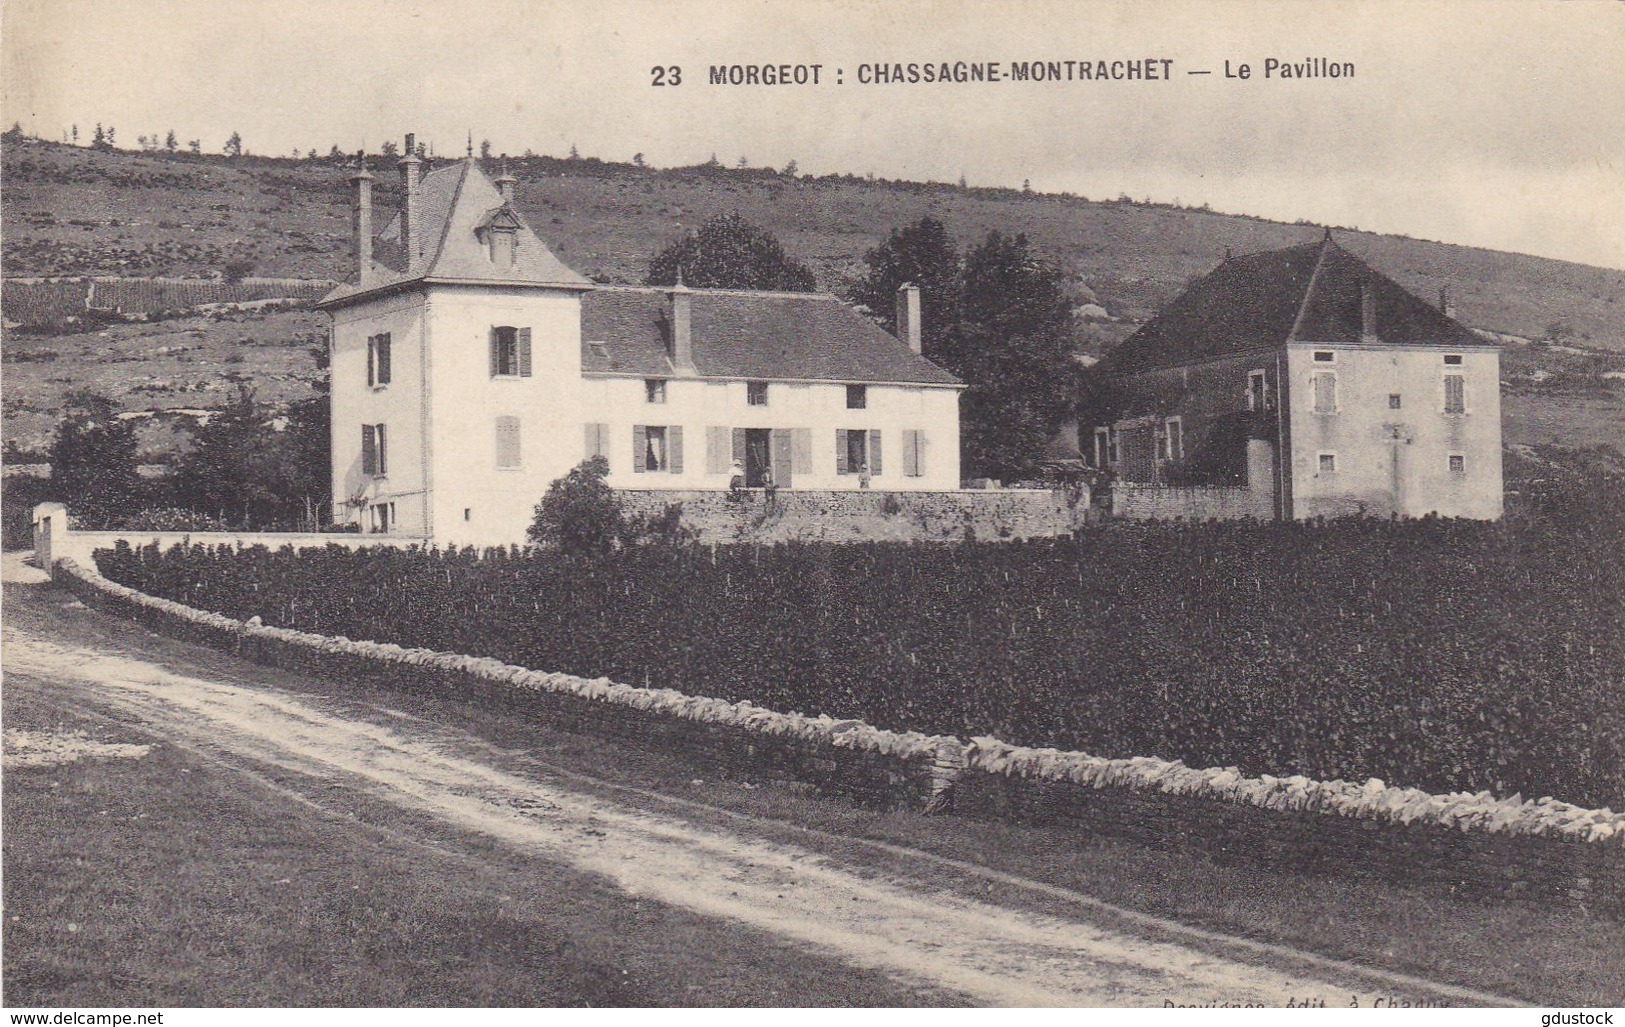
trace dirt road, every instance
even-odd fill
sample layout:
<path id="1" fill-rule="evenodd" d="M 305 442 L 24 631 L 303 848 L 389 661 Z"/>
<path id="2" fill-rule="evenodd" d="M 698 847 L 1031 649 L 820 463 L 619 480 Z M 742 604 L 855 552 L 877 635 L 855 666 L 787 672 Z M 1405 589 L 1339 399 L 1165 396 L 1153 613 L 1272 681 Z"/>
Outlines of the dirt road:
<path id="1" fill-rule="evenodd" d="M 460 737 L 457 729 L 412 715 L 356 718 L 344 706 L 217 671 L 194 675 L 133 653 L 8 618 L 3 631 L 7 677 L 56 681 L 163 740 L 316 779 L 341 781 L 384 801 L 534 856 L 601 876 L 625 892 L 772 933 L 850 964 L 880 970 L 900 980 L 962 993 L 975 1003 L 1011 1006 L 1212 1004 L 1277 1006 L 1318 998 L 1336 1006 L 1400 993 L 1464 1003 L 1478 997 L 1458 990 L 1360 984 L 1329 968 L 1323 973 L 1275 969 L 1258 959 L 1220 956 L 1209 947 L 1004 907 L 924 885 L 931 873 L 905 878 L 752 834 L 747 823 L 724 831 L 512 772 L 478 758 L 479 740 Z M 29 572 L 13 554 L 5 562 L 7 589 Z M 31 589 L 62 603 L 64 592 Z"/>

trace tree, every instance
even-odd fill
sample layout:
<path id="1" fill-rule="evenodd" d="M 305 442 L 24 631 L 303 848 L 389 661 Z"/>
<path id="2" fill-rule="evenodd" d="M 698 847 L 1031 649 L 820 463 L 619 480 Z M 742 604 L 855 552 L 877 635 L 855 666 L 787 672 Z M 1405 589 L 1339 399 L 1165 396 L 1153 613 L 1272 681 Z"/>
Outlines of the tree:
<path id="1" fill-rule="evenodd" d="M 299 517 L 310 527 L 316 527 L 330 519 L 332 500 L 330 456 L 331 408 L 328 347 L 321 345 L 309 349 L 316 368 L 321 374 L 314 383 L 314 395 L 288 405 L 286 426 L 280 440 L 289 491 L 287 498 L 299 511 Z"/>
<path id="2" fill-rule="evenodd" d="M 795 178 L 798 174 L 799 168 L 796 160 L 792 159 L 785 165 L 781 173 L 784 177 L 791 178 Z"/>
<path id="3" fill-rule="evenodd" d="M 897 333 L 895 296 L 899 287 L 908 282 L 920 287 L 923 354 L 952 371 L 961 363 L 958 344 L 958 311 L 962 288 L 961 266 L 955 243 L 942 223 L 929 215 L 902 229 L 894 228 L 886 241 L 868 251 L 864 258 L 868 271 L 845 291 L 845 299 L 868 310 L 872 318 L 888 332 Z"/>
<path id="4" fill-rule="evenodd" d="M 489 140 L 482 140 L 479 147 L 480 159 L 484 161 L 491 159 L 491 144 Z"/>
<path id="5" fill-rule="evenodd" d="M 188 146 L 189 152 L 194 155 L 201 155 L 201 140 L 196 139 L 189 141 Z"/>
<path id="6" fill-rule="evenodd" d="M 579 464 L 563 477 L 555 480 L 535 509 L 533 522 L 527 530 L 527 541 L 531 544 L 557 550 L 569 556 L 599 556 L 611 552 L 627 534 L 627 523 L 618 501 L 606 482 L 609 462 L 602 456 L 595 456 Z"/>
<path id="7" fill-rule="evenodd" d="M 111 125 L 109 125 L 106 134 L 106 148 L 110 150 L 116 148 L 116 129 Z"/>
<path id="8" fill-rule="evenodd" d="M 632 160 L 633 165 L 639 168 L 644 168 L 646 164 L 644 155 L 641 151 L 633 155 Z"/>
<path id="9" fill-rule="evenodd" d="M 182 460 L 177 476 L 177 499 L 187 508 L 213 516 L 226 523 L 246 527 L 272 527 L 298 518 L 292 474 L 278 434 L 266 428 L 271 414 L 248 385 L 240 385 L 236 396 L 211 414 L 206 423 L 192 428 L 192 449 Z"/>
<path id="10" fill-rule="evenodd" d="M 788 256 L 774 236 L 734 212 L 711 218 L 694 234 L 688 234 L 651 257 L 645 282 L 649 285 L 675 285 L 680 270 L 685 285 L 706 288 L 714 288 L 811 292 L 816 288 L 816 277 L 808 267 Z"/>
<path id="11" fill-rule="evenodd" d="M 145 489 L 137 471 L 137 439 L 133 421 L 118 419 L 116 407 L 108 397 L 91 391 L 76 391 L 65 397 L 63 419 L 58 423 L 49 452 L 52 491 L 79 517 L 96 524 L 139 507 Z"/>
<path id="12" fill-rule="evenodd" d="M 1080 387 L 1080 369 L 1072 354 L 1074 344 L 1070 304 L 1063 289 L 1063 272 L 1032 254 L 1025 235 L 1005 236 L 995 231 L 966 254 L 958 336 L 959 350 L 945 363 L 969 384 L 962 401 L 962 457 L 967 475 L 1016 478 L 1034 474 L 1041 454 L 1062 423 L 1074 412 Z"/>
<path id="13" fill-rule="evenodd" d="M 0 139 L 7 143 L 14 143 L 23 140 L 23 131 L 19 122 L 14 122 L 13 126 L 8 130 L 0 135 Z"/>
<path id="14" fill-rule="evenodd" d="M 392 140 L 386 140 L 381 147 L 381 154 L 385 157 L 392 157 L 397 155 L 398 151 L 397 144 Z"/>
<path id="15" fill-rule="evenodd" d="M 93 149 L 106 149 L 108 146 L 108 137 L 101 123 L 97 123 L 95 128 L 92 145 Z"/>
<path id="16" fill-rule="evenodd" d="M 573 160 L 579 160 L 580 156 L 576 145 L 572 143 L 569 150 L 568 159 Z"/>
<path id="17" fill-rule="evenodd" d="M 739 159 L 737 165 L 738 169 L 745 169 L 750 165 L 747 157 L 742 155 Z"/>
<path id="18" fill-rule="evenodd" d="M 164 144 L 165 148 L 172 153 L 177 149 L 178 143 L 176 134 L 172 128 L 167 133 Z"/>
<path id="19" fill-rule="evenodd" d="M 233 131 L 223 147 L 223 153 L 228 156 L 237 157 L 242 155 L 242 140 L 240 135 L 237 131 Z"/>
<path id="20" fill-rule="evenodd" d="M 72 125 L 71 136 L 73 146 L 78 146 L 79 142 L 79 130 L 76 123 Z"/>

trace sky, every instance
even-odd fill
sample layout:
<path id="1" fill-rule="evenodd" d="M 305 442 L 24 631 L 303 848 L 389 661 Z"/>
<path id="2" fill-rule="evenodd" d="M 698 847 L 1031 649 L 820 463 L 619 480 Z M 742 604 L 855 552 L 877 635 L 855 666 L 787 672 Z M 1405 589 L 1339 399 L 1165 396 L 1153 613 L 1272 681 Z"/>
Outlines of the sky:
<path id="1" fill-rule="evenodd" d="M 468 133 L 502 151 L 645 159 L 659 166 L 719 161 L 918 180 L 955 181 L 1111 198 L 1126 195 L 1290 221 L 1299 219 L 1625 268 L 1625 5 L 1610 0 L 1330 2 L 1006 0 L 997 4 L 939 0 L 597 0 L 6 0 L 0 16 L 0 119 L 55 140 L 76 123 L 86 141 L 97 122 L 116 126 L 121 147 L 170 130 L 217 153 L 233 131 L 253 153 L 369 148 L 413 130 L 442 156 L 463 153 Z M 1009 81 L 1012 64 L 1027 61 L 1138 61 L 1172 61 L 1167 81 Z M 863 65 L 999 62 L 1001 82 L 863 84 Z M 822 65 L 818 86 L 710 85 L 711 65 Z M 1354 65 L 1353 77 L 1288 79 L 1263 75 L 1267 58 L 1295 64 L 1314 57 Z M 653 85 L 654 67 L 680 67 L 680 85 Z"/>

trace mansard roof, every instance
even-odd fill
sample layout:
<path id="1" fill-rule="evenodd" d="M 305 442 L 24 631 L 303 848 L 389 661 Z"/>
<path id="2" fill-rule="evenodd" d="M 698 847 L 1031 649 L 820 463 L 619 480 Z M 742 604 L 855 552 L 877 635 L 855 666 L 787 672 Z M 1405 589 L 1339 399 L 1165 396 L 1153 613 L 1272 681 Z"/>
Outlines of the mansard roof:
<path id="1" fill-rule="evenodd" d="M 959 379 L 918 354 L 838 298 L 830 294 L 697 290 L 688 290 L 693 361 L 698 376 L 735 379 L 821 381 L 864 383 L 957 386 Z M 658 378 L 678 375 L 670 356 L 671 289 L 609 286 L 582 295 L 582 371 Z"/>
<path id="2" fill-rule="evenodd" d="M 1481 346 L 1486 343 L 1433 305 L 1417 297 L 1340 246 L 1328 231 L 1321 241 L 1278 250 L 1229 258 L 1195 283 L 1112 352 L 1103 363 L 1113 372 L 1128 374 L 1294 343 L 1362 343 L 1362 288 L 1373 293 L 1376 344 L 1390 346 Z"/>
<path id="3" fill-rule="evenodd" d="M 401 234 L 402 214 L 398 212 L 373 239 L 373 271 L 365 286 L 352 282 L 339 285 L 321 301 L 325 306 L 379 291 L 387 291 L 415 282 L 468 282 L 480 284 L 566 288 L 589 288 L 593 283 L 564 264 L 540 239 L 511 204 L 506 204 L 497 188 L 472 158 L 454 162 L 424 176 L 419 185 L 419 267 L 411 271 Z M 516 225 L 516 242 L 512 266 L 494 264 L 480 232 L 495 223 Z"/>

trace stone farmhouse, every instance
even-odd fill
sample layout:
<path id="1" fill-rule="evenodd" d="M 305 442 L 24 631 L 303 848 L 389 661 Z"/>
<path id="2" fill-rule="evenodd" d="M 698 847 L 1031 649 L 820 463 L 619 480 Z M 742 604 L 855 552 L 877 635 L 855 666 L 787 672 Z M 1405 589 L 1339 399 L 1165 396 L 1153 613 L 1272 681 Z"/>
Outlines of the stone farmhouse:
<path id="1" fill-rule="evenodd" d="M 1496 519 L 1502 512 L 1499 351 L 1454 320 L 1445 308 L 1420 300 L 1337 244 L 1329 230 L 1319 243 L 1228 258 L 1125 341 L 1103 363 L 1122 391 L 1114 423 L 1095 426 L 1088 458 L 1112 476 L 1113 512 L 1126 516 L 1304 518 L 1358 514 Z"/>
<path id="2" fill-rule="evenodd" d="M 590 456 L 606 457 L 611 487 L 621 490 L 728 491 L 738 469 L 750 488 L 951 492 L 960 488 L 959 380 L 921 356 L 919 291 L 906 286 L 897 295 L 901 341 L 832 295 L 598 286 L 559 261 L 514 208 L 512 176 L 489 179 L 472 157 L 425 173 L 409 135 L 400 167 L 403 209 L 374 234 L 370 174 L 363 167 L 354 174 L 357 278 L 332 290 L 318 305 L 331 316 L 332 470 L 336 522 L 458 546 L 519 543 L 548 484 Z"/>

